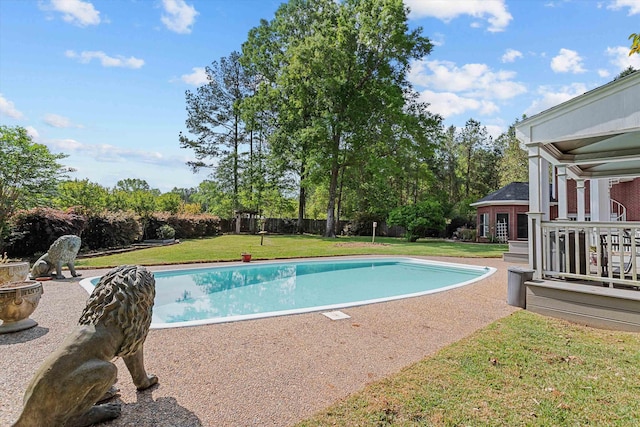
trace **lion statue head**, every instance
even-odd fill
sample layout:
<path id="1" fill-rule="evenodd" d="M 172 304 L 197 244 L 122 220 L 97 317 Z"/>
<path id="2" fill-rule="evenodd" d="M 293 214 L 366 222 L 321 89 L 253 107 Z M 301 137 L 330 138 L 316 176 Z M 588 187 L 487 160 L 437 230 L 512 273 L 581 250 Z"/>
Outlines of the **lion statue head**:
<path id="1" fill-rule="evenodd" d="M 122 265 L 111 270 L 101 278 L 90 296 L 86 306 L 79 320 L 79 325 L 92 325 L 103 324 L 108 327 L 119 327 L 125 338 L 115 356 L 125 357 L 134 354 L 142 345 L 146 338 L 152 318 L 152 312 L 155 295 L 155 280 L 153 275 L 143 267 L 138 266 Z"/>
<path id="2" fill-rule="evenodd" d="M 75 260 L 81 246 L 81 238 L 75 235 L 63 235 L 53 242 L 47 252 L 52 263 L 54 264 L 59 261 L 65 264 L 74 260 Z"/>

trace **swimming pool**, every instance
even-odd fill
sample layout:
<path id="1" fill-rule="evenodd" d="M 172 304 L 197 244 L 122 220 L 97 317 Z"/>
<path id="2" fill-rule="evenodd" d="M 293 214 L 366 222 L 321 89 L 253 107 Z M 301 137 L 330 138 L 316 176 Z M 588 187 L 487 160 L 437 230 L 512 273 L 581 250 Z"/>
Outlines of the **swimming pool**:
<path id="1" fill-rule="evenodd" d="M 361 258 L 355 259 L 272 262 L 259 262 L 248 264 L 154 272 L 156 283 L 156 295 L 151 328 L 166 328 L 226 322 L 341 308 L 411 297 L 437 292 L 469 284 L 493 274 L 494 268 L 437 262 L 408 258 Z M 81 284 L 89 293 L 98 282 L 99 276 L 82 280 Z"/>

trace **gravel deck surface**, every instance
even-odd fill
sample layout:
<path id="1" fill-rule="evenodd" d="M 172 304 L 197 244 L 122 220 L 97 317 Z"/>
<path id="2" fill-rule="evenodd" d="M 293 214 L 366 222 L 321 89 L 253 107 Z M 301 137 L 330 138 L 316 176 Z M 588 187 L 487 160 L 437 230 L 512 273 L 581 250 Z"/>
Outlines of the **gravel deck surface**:
<path id="1" fill-rule="evenodd" d="M 100 426 L 289 426 L 312 415 L 372 382 L 394 373 L 518 309 L 506 304 L 508 264 L 498 259 L 431 258 L 441 261 L 496 267 L 498 271 L 489 278 L 464 287 L 424 296 L 343 309 L 352 318 L 333 321 L 317 312 L 297 315 L 183 328 L 151 330 L 144 345 L 146 370 L 159 376 L 159 384 L 148 390 L 137 393 L 122 359 L 117 361 L 121 394 L 116 400 L 122 403 L 122 417 Z M 43 282 L 44 293 L 38 307 L 31 317 L 40 324 L 33 329 L 0 336 L 0 426 L 10 425 L 19 414 L 26 386 L 43 359 L 58 346 L 78 321 L 88 295 L 78 284 L 79 277 Z M 106 270 L 83 270 L 83 278 L 103 274 Z M 157 267 L 149 270 L 168 269 Z"/>

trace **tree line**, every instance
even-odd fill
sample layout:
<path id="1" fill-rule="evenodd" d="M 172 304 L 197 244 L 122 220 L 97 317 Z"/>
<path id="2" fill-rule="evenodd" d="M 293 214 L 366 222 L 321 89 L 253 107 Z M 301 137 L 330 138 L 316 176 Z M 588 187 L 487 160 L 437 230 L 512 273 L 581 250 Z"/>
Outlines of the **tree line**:
<path id="1" fill-rule="evenodd" d="M 177 135 L 181 147 L 193 151 L 196 160 L 188 164 L 193 170 L 210 169 L 210 177 L 195 188 L 176 188 L 164 194 L 141 179 L 123 179 L 110 189 L 87 180 L 69 179 L 69 170 L 59 163 L 66 155 L 50 153 L 46 147 L 31 140 L 24 128 L 2 126 L 0 197 L 0 236 L 7 233 L 7 221 L 15 209 L 35 206 L 78 207 L 89 212 L 104 210 L 130 210 L 143 216 L 154 211 L 208 213 L 230 219 L 238 212 L 248 212 L 264 217 L 297 218 L 300 233 L 304 218 L 327 219 L 325 236 L 335 236 L 340 218 L 363 222 L 407 219 L 407 212 L 435 212 L 440 221 L 426 221 L 440 228 L 445 219 L 460 223 L 473 222 L 474 216 L 469 204 L 511 181 L 527 180 L 526 156 L 514 136 L 514 126 L 494 140 L 480 122 L 470 118 L 462 128 L 444 127 L 442 117 L 433 113 L 408 81 L 409 64 L 428 55 L 433 47 L 421 28 L 409 29 L 407 21 L 408 10 L 401 0 L 292 0 L 280 6 L 272 20 L 264 20 L 249 33 L 239 52 L 233 52 L 207 66 L 208 83 L 185 93 L 188 132 Z M 402 211 L 403 207 L 415 205 L 421 207 Z"/>
<path id="2" fill-rule="evenodd" d="M 274 209 L 274 204 L 295 200 L 299 227 L 306 216 L 327 218 L 325 236 L 334 236 L 340 218 L 384 221 L 394 209 L 427 201 L 439 204 L 445 217 L 471 219 L 468 204 L 511 181 L 526 180 L 526 157 L 515 139 L 513 126 L 496 140 L 492 139 L 480 122 L 470 119 L 462 129 L 444 128 L 442 116 L 431 113 L 407 79 L 411 61 L 421 59 L 430 53 L 433 45 L 420 28 L 410 30 L 407 23 L 408 10 L 401 0 L 347 0 L 343 2 L 328 0 L 293 0 L 280 6 L 272 20 L 264 20 L 250 31 L 240 51 L 219 59 L 206 68 L 208 82 L 195 90 L 186 92 L 187 133 L 179 133 L 180 147 L 194 151 L 196 161 L 189 164 L 194 171 L 211 169 L 211 185 L 217 186 L 230 210 L 263 214 Z"/>
<path id="3" fill-rule="evenodd" d="M 59 163 L 66 155 L 50 153 L 45 145 L 34 143 L 23 127 L 0 127 L 0 240 L 8 232 L 8 220 L 15 210 L 37 206 L 74 207 L 93 212 L 104 210 L 128 210 L 143 216 L 154 211 L 211 214 L 232 219 L 238 211 L 265 217 L 297 218 L 298 232 L 303 232 L 303 218 L 328 220 L 324 235 L 334 237 L 339 219 L 348 219 L 361 224 L 385 221 L 424 233 L 427 228 L 441 229 L 444 222 L 463 225 L 475 222 L 475 211 L 468 205 L 509 183 L 528 179 L 526 154 L 515 137 L 516 120 L 503 134 L 493 139 L 482 124 L 471 117 L 463 127 L 444 126 L 442 116 L 432 113 L 408 80 L 409 64 L 430 54 L 433 45 L 421 28 L 409 29 L 407 22 L 408 11 L 401 0 L 292 0 L 280 6 L 271 20 L 264 20 L 250 31 L 240 50 L 219 59 L 206 68 L 208 83 L 185 93 L 187 132 L 177 135 L 181 148 L 193 151 L 195 160 L 188 165 L 194 170 L 210 170 L 210 177 L 194 188 L 176 188 L 164 194 L 141 179 L 123 179 L 110 189 L 87 180 L 69 179 L 69 170 Z M 637 71 L 630 67 L 616 79 Z"/>

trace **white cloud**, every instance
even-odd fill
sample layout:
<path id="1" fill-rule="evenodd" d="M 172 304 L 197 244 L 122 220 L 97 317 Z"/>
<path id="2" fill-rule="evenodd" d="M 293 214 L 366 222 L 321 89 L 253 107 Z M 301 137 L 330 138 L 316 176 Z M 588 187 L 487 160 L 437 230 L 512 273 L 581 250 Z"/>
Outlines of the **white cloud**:
<path id="1" fill-rule="evenodd" d="M 485 125 L 484 127 L 486 128 L 488 136 L 492 137 L 494 140 L 498 138 L 501 134 L 505 132 L 506 129 L 502 126 L 496 125 Z"/>
<path id="2" fill-rule="evenodd" d="M 92 3 L 79 0 L 51 0 L 50 6 L 42 6 L 46 10 L 54 10 L 54 11 L 63 13 L 63 20 L 66 22 L 83 27 L 90 25 L 98 25 L 101 21 L 100 16 L 100 12 L 95 9 Z"/>
<path id="3" fill-rule="evenodd" d="M 563 73 L 570 72 L 575 74 L 582 73 L 586 71 L 583 67 L 582 63 L 583 59 L 579 56 L 577 52 L 569 49 L 561 48 L 558 55 L 553 58 L 550 65 L 552 70 L 557 73 Z"/>
<path id="4" fill-rule="evenodd" d="M 5 115 L 14 119 L 19 120 L 24 119 L 24 114 L 15 108 L 14 103 L 6 99 L 0 92 L 0 114 Z"/>
<path id="5" fill-rule="evenodd" d="M 500 70 L 494 72 L 485 64 L 466 64 L 459 68 L 452 61 L 418 61 L 413 63 L 408 79 L 415 85 L 433 89 L 463 94 L 468 97 L 486 99 L 508 99 L 526 92 L 526 87 L 522 84 L 513 80 L 516 76 L 516 72 Z"/>
<path id="6" fill-rule="evenodd" d="M 144 64 L 144 60 L 133 57 L 126 58 L 120 55 L 113 57 L 109 56 L 101 51 L 85 51 L 78 53 L 72 50 L 66 50 L 65 56 L 77 60 L 82 63 L 88 63 L 94 59 L 98 59 L 104 67 L 119 67 L 137 69 L 141 68 Z"/>
<path id="7" fill-rule="evenodd" d="M 191 69 L 194 71 L 190 74 L 186 74 L 182 75 L 180 79 L 185 83 L 195 86 L 200 86 L 207 83 L 208 81 L 207 75 L 206 71 L 204 67 L 195 67 Z"/>
<path id="8" fill-rule="evenodd" d="M 159 152 L 151 151 L 134 150 L 116 146 L 109 144 L 91 144 L 83 143 L 73 139 L 55 139 L 46 142 L 46 145 L 53 150 L 57 150 L 69 154 L 76 154 L 86 156 L 100 162 L 120 163 L 127 162 L 136 162 L 155 165 L 166 166 L 176 166 L 178 163 L 184 165 L 189 158 L 177 156 L 167 156 Z"/>
<path id="9" fill-rule="evenodd" d="M 501 58 L 501 62 L 505 63 L 509 62 L 509 63 L 513 62 L 518 58 L 523 58 L 523 54 L 519 51 L 514 49 L 507 49 Z"/>
<path id="10" fill-rule="evenodd" d="M 492 114 L 498 111 L 497 105 L 490 101 L 473 99 L 468 97 L 460 96 L 454 93 L 448 92 L 436 92 L 429 90 L 420 91 L 420 100 L 430 104 L 429 111 L 439 114 L 445 117 L 462 114 L 469 111 L 477 111 L 479 114 L 486 115 Z"/>
<path id="11" fill-rule="evenodd" d="M 430 110 L 446 117 L 472 111 L 485 116 L 493 114 L 499 111 L 499 106 L 494 100 L 503 101 L 524 93 L 528 90 L 524 85 L 514 80 L 516 72 L 502 70 L 494 71 L 485 64 L 466 64 L 460 67 L 452 62 L 435 60 L 437 61 L 415 61 L 412 65 L 408 80 L 419 89 L 421 100 L 430 104 Z"/>
<path id="12" fill-rule="evenodd" d="M 610 72 L 608 70 L 602 69 L 598 69 L 597 72 L 599 76 L 605 78 L 610 76 Z"/>
<path id="13" fill-rule="evenodd" d="M 40 136 L 38 131 L 32 126 L 28 126 L 24 128 L 26 129 L 28 135 L 36 142 L 39 142 Z"/>
<path id="14" fill-rule="evenodd" d="M 619 10 L 623 8 L 629 7 L 628 16 L 631 16 L 636 14 L 640 14 L 640 1 L 636 0 L 613 0 L 607 7 L 607 9 L 615 10 Z"/>
<path id="15" fill-rule="evenodd" d="M 526 116 L 531 116 L 545 110 L 550 108 L 584 93 L 589 89 L 582 83 L 575 83 L 568 86 L 562 86 L 559 90 L 555 90 L 551 87 L 547 86 L 540 86 L 537 92 L 541 96 L 532 102 L 532 103 L 525 111 Z"/>
<path id="16" fill-rule="evenodd" d="M 70 127 L 71 123 L 69 119 L 63 116 L 55 114 L 48 114 L 44 116 L 44 121 L 47 125 L 58 128 L 66 128 Z"/>
<path id="17" fill-rule="evenodd" d="M 47 142 L 47 144 L 49 147 L 68 152 L 83 151 L 83 145 L 79 142 L 75 140 L 71 139 L 57 139 Z"/>
<path id="18" fill-rule="evenodd" d="M 616 72 L 624 70 L 631 66 L 635 69 L 640 69 L 640 55 L 633 55 L 629 56 L 629 47 L 619 46 L 615 47 L 608 47 L 605 52 L 607 56 L 611 57 L 610 63 L 616 67 Z"/>
<path id="19" fill-rule="evenodd" d="M 445 22 L 449 22 L 461 15 L 469 15 L 478 19 L 487 20 L 489 24 L 488 31 L 493 32 L 499 32 L 504 31 L 512 19 L 512 15 L 508 11 L 504 0 L 404 0 L 405 5 L 411 9 L 410 17 L 415 19 L 427 16 L 437 18 Z M 478 26 L 478 22 L 474 22 L 472 26 Z"/>
<path id="20" fill-rule="evenodd" d="M 195 17 L 199 14 L 193 6 L 186 4 L 184 0 L 163 0 L 162 2 L 165 13 L 161 17 L 162 23 L 170 30 L 180 34 L 187 34 L 191 33 L 191 27 L 195 21 Z"/>
<path id="21" fill-rule="evenodd" d="M 433 46 L 443 46 L 445 43 L 445 35 L 442 33 L 433 33 L 435 34 L 429 36 L 429 39 Z"/>

